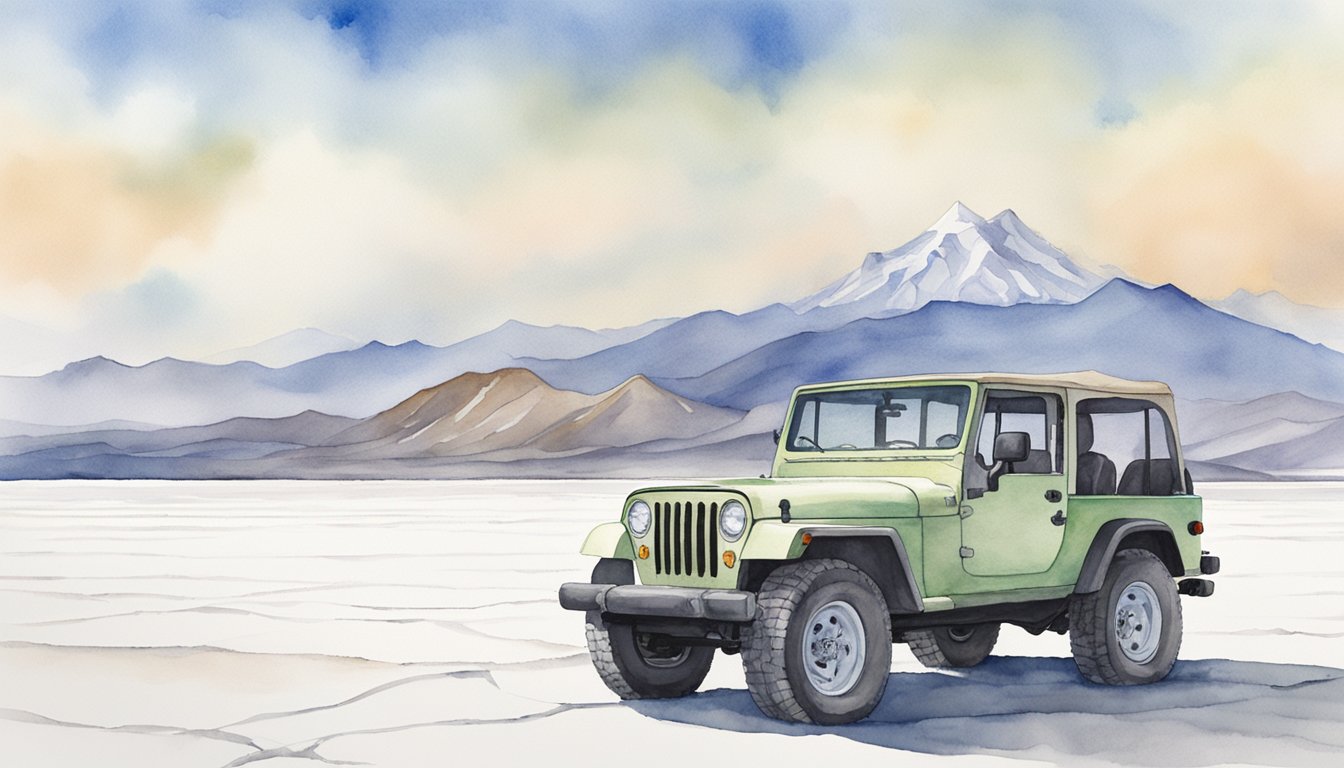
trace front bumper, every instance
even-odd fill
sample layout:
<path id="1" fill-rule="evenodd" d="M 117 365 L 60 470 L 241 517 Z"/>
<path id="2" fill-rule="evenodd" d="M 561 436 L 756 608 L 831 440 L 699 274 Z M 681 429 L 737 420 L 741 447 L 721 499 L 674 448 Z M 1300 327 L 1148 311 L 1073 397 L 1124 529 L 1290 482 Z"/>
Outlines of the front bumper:
<path id="1" fill-rule="evenodd" d="M 606 613 L 630 616 L 683 619 L 700 619 L 744 623 L 754 620 L 756 611 L 756 599 L 753 593 L 737 590 L 705 589 L 649 585 L 623 585 L 576 583 L 564 583 L 559 589 L 559 601 L 562 608 L 579 611 L 597 610 Z"/>

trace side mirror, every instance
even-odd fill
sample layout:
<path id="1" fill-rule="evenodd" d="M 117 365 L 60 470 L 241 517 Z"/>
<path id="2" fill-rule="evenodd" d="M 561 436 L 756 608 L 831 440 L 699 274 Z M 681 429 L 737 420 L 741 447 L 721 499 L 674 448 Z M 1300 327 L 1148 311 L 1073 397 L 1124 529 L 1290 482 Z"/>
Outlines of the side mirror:
<path id="1" fill-rule="evenodd" d="M 781 429 L 773 429 L 773 440 L 775 445 L 778 445 L 781 439 Z"/>
<path id="2" fill-rule="evenodd" d="M 993 450 L 994 463 L 988 473 L 987 481 L 988 491 L 997 491 L 999 477 L 1012 471 L 1012 465 L 1017 462 L 1024 461 L 1030 456 L 1030 437 L 1028 433 L 1020 432 L 1005 432 L 998 435 L 995 440 Z"/>
<path id="3" fill-rule="evenodd" d="M 995 463 L 1013 463 L 1027 460 L 1030 454 L 1030 437 L 1028 433 L 1022 432 L 1005 432 L 998 435 L 995 440 L 993 450 L 993 459 Z"/>

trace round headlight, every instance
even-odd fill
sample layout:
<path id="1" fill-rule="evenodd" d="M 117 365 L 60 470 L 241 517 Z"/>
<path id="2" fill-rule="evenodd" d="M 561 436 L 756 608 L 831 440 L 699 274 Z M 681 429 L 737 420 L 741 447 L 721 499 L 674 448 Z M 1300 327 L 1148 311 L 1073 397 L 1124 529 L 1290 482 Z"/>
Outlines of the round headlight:
<path id="1" fill-rule="evenodd" d="M 651 521 L 651 511 L 649 505 L 641 500 L 637 500 L 631 505 L 627 514 L 627 523 L 633 535 L 637 537 L 642 537 L 648 532 Z"/>
<path id="2" fill-rule="evenodd" d="M 722 507 L 720 518 L 720 531 L 724 539 L 728 541 L 735 541 L 742 536 L 746 526 L 746 511 L 742 504 L 736 501 L 730 501 Z"/>

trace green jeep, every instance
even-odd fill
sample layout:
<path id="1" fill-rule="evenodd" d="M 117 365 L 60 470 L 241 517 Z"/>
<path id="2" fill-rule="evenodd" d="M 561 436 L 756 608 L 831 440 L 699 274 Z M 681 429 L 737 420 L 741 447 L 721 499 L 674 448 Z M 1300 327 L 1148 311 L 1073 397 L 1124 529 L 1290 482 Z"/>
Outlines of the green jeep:
<path id="1" fill-rule="evenodd" d="M 795 390 L 769 477 L 641 489 L 627 497 L 621 521 L 602 524 L 589 533 L 581 552 L 600 558 L 589 583 L 566 583 L 558 594 L 563 608 L 585 612 L 589 654 L 603 681 L 622 698 L 678 697 L 694 691 L 706 676 L 716 648 L 742 655 L 749 692 L 764 714 L 784 720 L 830 724 L 862 720 L 878 704 L 888 680 L 892 642 L 905 642 L 926 667 L 969 667 L 988 657 L 1005 622 L 1034 633 L 1068 631 L 1077 668 L 1091 682 L 1125 686 L 1162 680 L 1174 665 L 1182 635 L 1180 595 L 1211 596 L 1219 559 L 1200 550 L 1202 507 L 1180 453 L 1173 398 L 1168 386 L 1085 372 L 1053 375 L 961 374 L 893 378 L 803 386 Z"/>

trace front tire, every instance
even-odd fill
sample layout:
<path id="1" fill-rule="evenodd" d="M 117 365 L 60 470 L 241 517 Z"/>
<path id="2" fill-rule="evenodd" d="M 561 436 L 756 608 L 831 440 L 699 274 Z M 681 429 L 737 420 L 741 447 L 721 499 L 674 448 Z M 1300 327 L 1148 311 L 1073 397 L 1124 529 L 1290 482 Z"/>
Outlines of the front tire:
<path id="1" fill-rule="evenodd" d="M 596 610 L 586 613 L 586 636 L 590 657 L 603 682 L 622 699 L 678 698 L 695 691 L 704 680 L 712 664 L 715 648 L 687 645 L 637 631 L 631 625 L 607 624 Z"/>
<path id="2" fill-rule="evenodd" d="M 1179 595 L 1171 575 L 1158 557 L 1147 550 L 1127 549 L 1116 554 L 1100 590 L 1096 593 L 1072 596 L 1069 609 L 1070 638 L 1074 659 L 1081 674 L 1091 682 L 1112 685 L 1132 685 L 1156 682 L 1166 677 L 1174 665 L 1182 639 L 1182 619 Z"/>
<path id="3" fill-rule="evenodd" d="M 977 666 L 990 654 L 999 636 L 1000 624 L 995 622 L 968 626 L 939 627 L 931 629 L 908 631 L 905 636 L 911 650 L 916 657 L 924 666 L 932 668 L 963 668 Z"/>
<path id="4" fill-rule="evenodd" d="M 763 713 L 776 719 L 829 725 L 853 722 L 868 716 L 883 696 L 891 665 L 891 625 L 887 604 L 875 581 L 852 564 L 837 559 L 819 559 L 783 565 L 769 575 L 758 593 L 757 619 L 743 632 L 742 656 L 749 692 Z"/>

